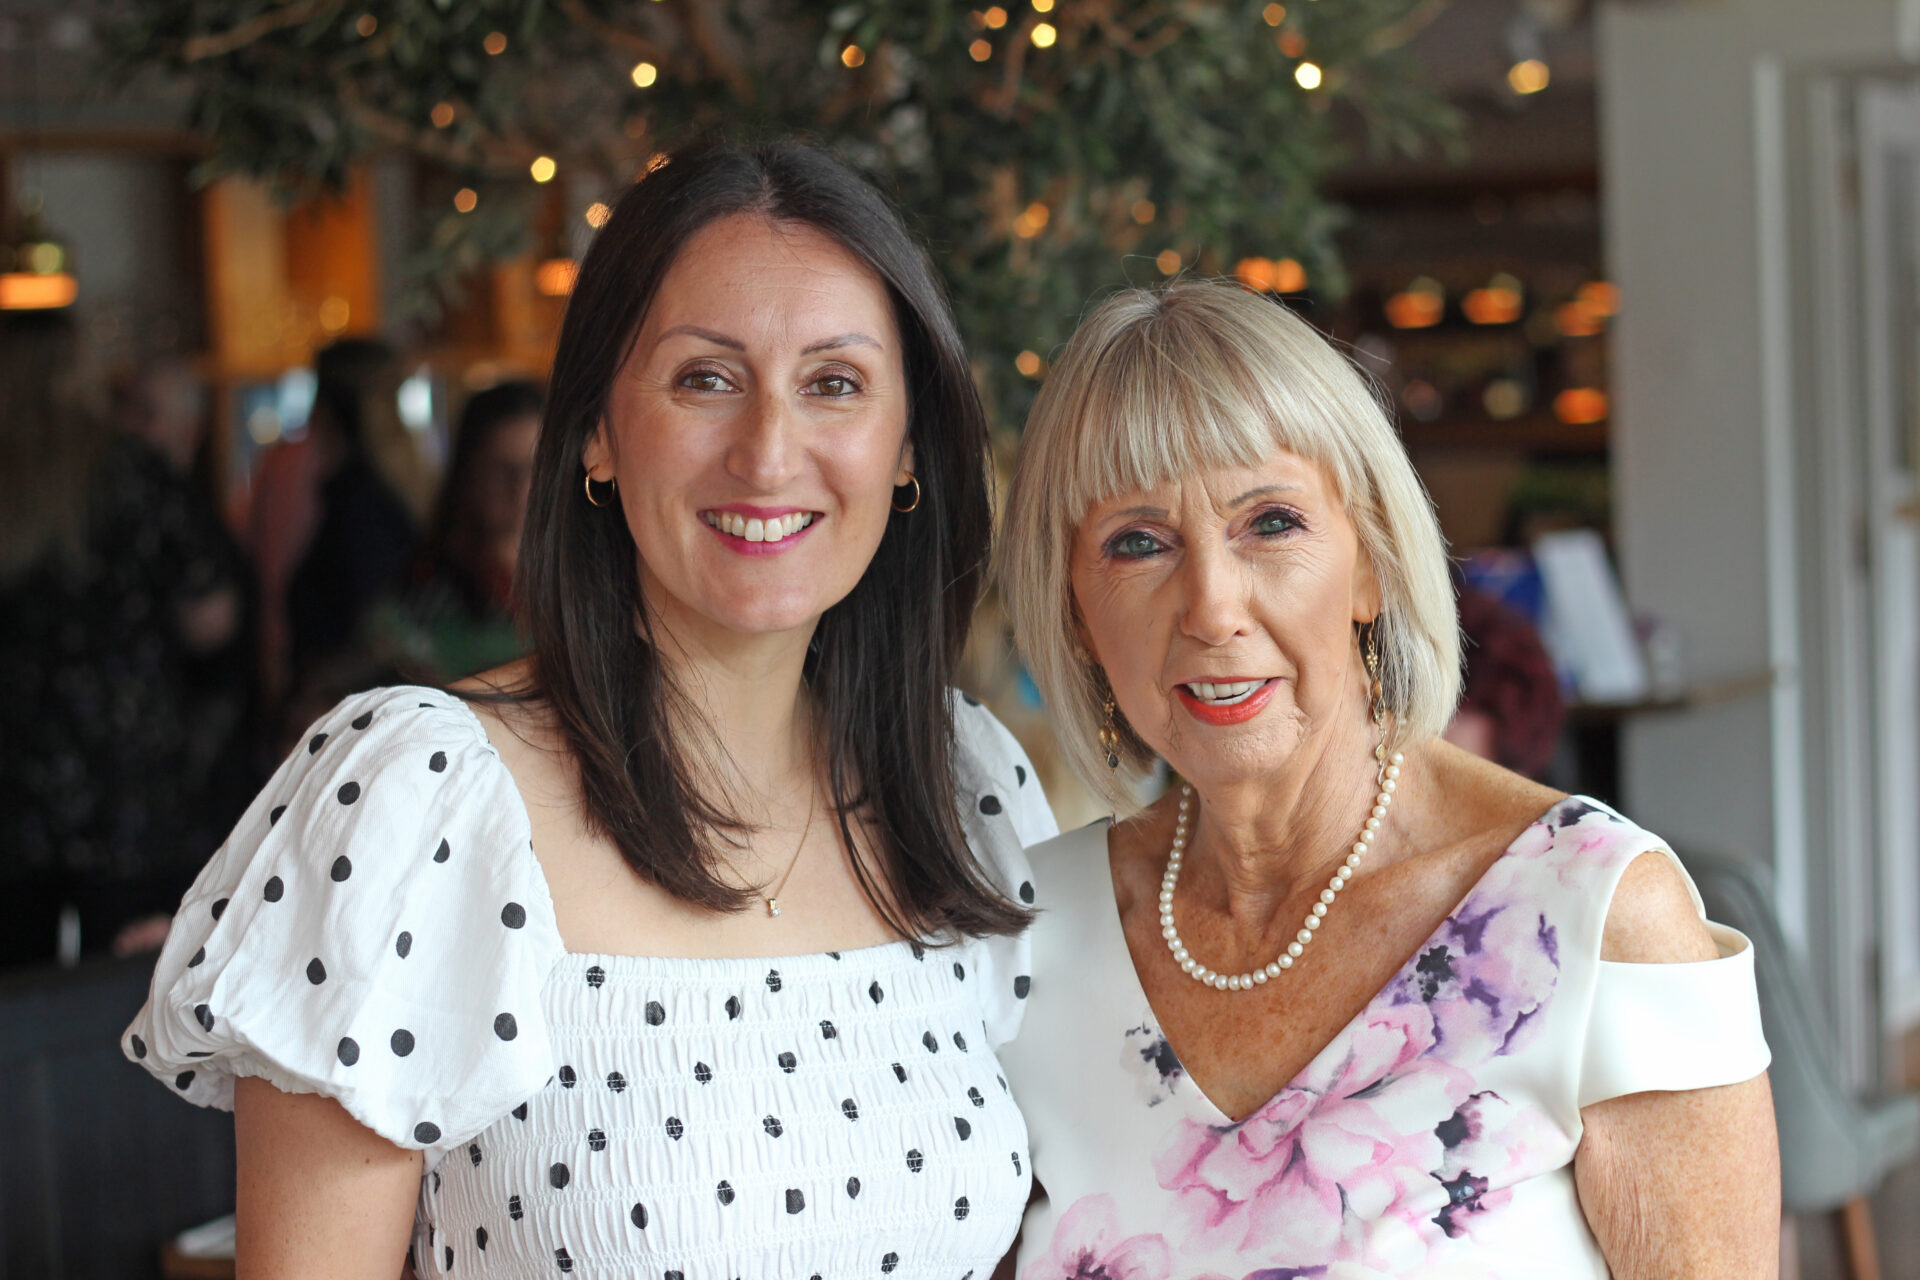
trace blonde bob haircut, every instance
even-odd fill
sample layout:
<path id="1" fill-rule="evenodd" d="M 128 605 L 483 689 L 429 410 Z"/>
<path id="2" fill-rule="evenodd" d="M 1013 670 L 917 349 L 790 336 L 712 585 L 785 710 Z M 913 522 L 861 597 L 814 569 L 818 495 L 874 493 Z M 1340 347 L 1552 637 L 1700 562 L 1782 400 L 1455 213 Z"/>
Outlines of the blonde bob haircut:
<path id="1" fill-rule="evenodd" d="M 1001 568 L 1014 627 L 1063 749 L 1084 780 L 1122 816 L 1138 809 L 1137 780 L 1155 763 L 1152 751 L 1116 711 L 1121 769 L 1108 769 L 1100 740 L 1107 684 L 1078 638 L 1078 613 L 1069 579 L 1075 528 L 1095 503 L 1213 468 L 1258 466 L 1282 447 L 1319 466 L 1332 480 L 1380 586 L 1382 606 L 1376 625 L 1389 732 L 1399 747 L 1439 734 L 1455 707 L 1461 683 L 1459 630 L 1444 545 L 1429 498 L 1370 385 L 1347 359 L 1289 309 L 1229 282 L 1187 281 L 1156 289 L 1131 289 L 1109 298 L 1085 318 L 1050 370 L 1029 418 L 1007 506 Z"/>

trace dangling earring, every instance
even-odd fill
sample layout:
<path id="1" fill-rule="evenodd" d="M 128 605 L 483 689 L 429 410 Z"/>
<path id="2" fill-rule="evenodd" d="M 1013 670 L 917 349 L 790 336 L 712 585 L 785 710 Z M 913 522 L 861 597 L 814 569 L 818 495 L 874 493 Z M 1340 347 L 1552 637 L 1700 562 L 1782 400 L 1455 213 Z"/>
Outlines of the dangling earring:
<path id="1" fill-rule="evenodd" d="M 1104 697 L 1104 722 L 1099 731 L 1099 740 L 1109 769 L 1117 770 L 1120 764 L 1118 753 L 1120 740 L 1115 721 L 1116 705 L 1110 689 Z"/>
<path id="2" fill-rule="evenodd" d="M 1383 724 L 1386 708 L 1383 684 L 1380 678 L 1380 661 L 1377 645 L 1378 618 L 1366 624 L 1364 659 L 1369 679 L 1369 710 L 1372 721 L 1377 728 Z"/>
<path id="3" fill-rule="evenodd" d="M 911 501 L 903 506 L 899 503 L 897 496 L 893 499 L 892 508 L 896 513 L 905 514 L 910 513 L 917 508 L 921 500 L 921 487 L 917 478 L 913 473 L 909 472 L 906 485 L 911 485 L 913 491 Z M 895 486 L 896 489 L 907 486 Z"/>
<path id="4" fill-rule="evenodd" d="M 596 507 L 603 507 L 609 504 L 607 500 L 597 500 L 594 496 L 593 487 L 594 479 L 589 470 L 584 476 L 584 486 L 587 502 Z M 611 478 L 606 482 L 610 489 L 617 490 L 617 478 Z"/>

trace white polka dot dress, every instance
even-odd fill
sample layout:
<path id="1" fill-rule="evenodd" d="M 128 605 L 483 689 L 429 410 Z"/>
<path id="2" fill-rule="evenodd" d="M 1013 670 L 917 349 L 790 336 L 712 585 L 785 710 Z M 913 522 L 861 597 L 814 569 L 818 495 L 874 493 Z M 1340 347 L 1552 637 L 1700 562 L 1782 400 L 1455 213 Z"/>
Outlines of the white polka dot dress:
<path id="1" fill-rule="evenodd" d="M 761 959 L 692 959 L 566 954 L 514 782 L 465 704 L 440 691 L 399 687 L 354 697 L 328 714 L 280 770 L 188 893 L 156 970 L 151 997 L 122 1040 L 127 1054 L 191 1102 L 230 1108 L 235 1077 L 259 1076 L 288 1092 L 328 1094 L 377 1134 L 426 1154 L 412 1253 L 420 1273 L 518 1277 L 562 1275 L 734 1280 L 744 1277 L 986 1277 L 1010 1244 L 1029 1194 L 1026 1130 L 993 1053 L 1017 1031 L 1029 983 L 1026 939 L 990 939 L 940 949 L 904 942 L 846 952 Z M 1018 744 L 983 708 L 955 701 L 958 781 L 969 839 L 988 871 L 1024 900 L 1033 895 L 1021 847 L 1053 834 L 1053 818 Z"/>

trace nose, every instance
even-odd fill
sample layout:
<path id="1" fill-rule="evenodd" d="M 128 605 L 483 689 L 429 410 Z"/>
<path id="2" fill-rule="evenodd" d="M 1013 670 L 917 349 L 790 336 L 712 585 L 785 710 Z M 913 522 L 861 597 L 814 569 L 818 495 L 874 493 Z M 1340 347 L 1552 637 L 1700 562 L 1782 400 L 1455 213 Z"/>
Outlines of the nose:
<path id="1" fill-rule="evenodd" d="M 1202 544 L 1190 550 L 1174 580 L 1174 586 L 1184 597 L 1180 602 L 1180 626 L 1183 633 L 1206 646 L 1218 646 L 1248 632 L 1250 621 L 1245 574 L 1223 547 Z"/>
<path id="2" fill-rule="evenodd" d="M 726 457 L 728 472 L 756 493 L 770 494 L 781 488 L 796 472 L 801 447 L 796 435 L 798 424 L 786 399 L 776 390 L 764 389 L 754 392 L 739 413 Z"/>

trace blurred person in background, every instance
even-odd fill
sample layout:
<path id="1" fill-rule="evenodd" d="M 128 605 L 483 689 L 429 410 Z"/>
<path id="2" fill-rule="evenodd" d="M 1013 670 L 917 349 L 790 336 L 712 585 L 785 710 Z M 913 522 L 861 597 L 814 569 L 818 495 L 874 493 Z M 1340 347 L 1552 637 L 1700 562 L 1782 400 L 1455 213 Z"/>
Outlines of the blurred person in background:
<path id="1" fill-rule="evenodd" d="M 78 343 L 64 315 L 10 313 L 0 317 L 0 573 L 0 663 L 13 686 L 0 705 L 0 964 L 35 963 L 108 947 L 133 924 L 169 913 L 193 874 L 183 839 L 193 801 L 189 665 L 233 642 L 244 611 L 244 580 L 163 456 L 134 436 L 112 432 L 107 415 L 86 400 Z M 135 928 L 122 945 L 159 940 Z M 62 927 L 63 911 L 79 928 Z"/>
<path id="2" fill-rule="evenodd" d="M 1449 742 L 1535 781 L 1544 780 L 1554 759 L 1566 710 L 1553 663 L 1531 619 L 1491 594 L 1465 584 L 1456 566 L 1453 573 L 1463 636 L 1464 677 L 1461 699 L 1442 736 Z"/>
<path id="3" fill-rule="evenodd" d="M 452 451 L 424 549 L 405 590 L 372 611 L 370 646 L 379 661 L 401 677 L 427 684 L 443 684 L 518 658 L 525 649 L 512 617 L 513 585 L 522 528 L 525 522 L 543 395 L 532 381 L 508 381 L 476 393 L 468 401 L 457 424 Z"/>

